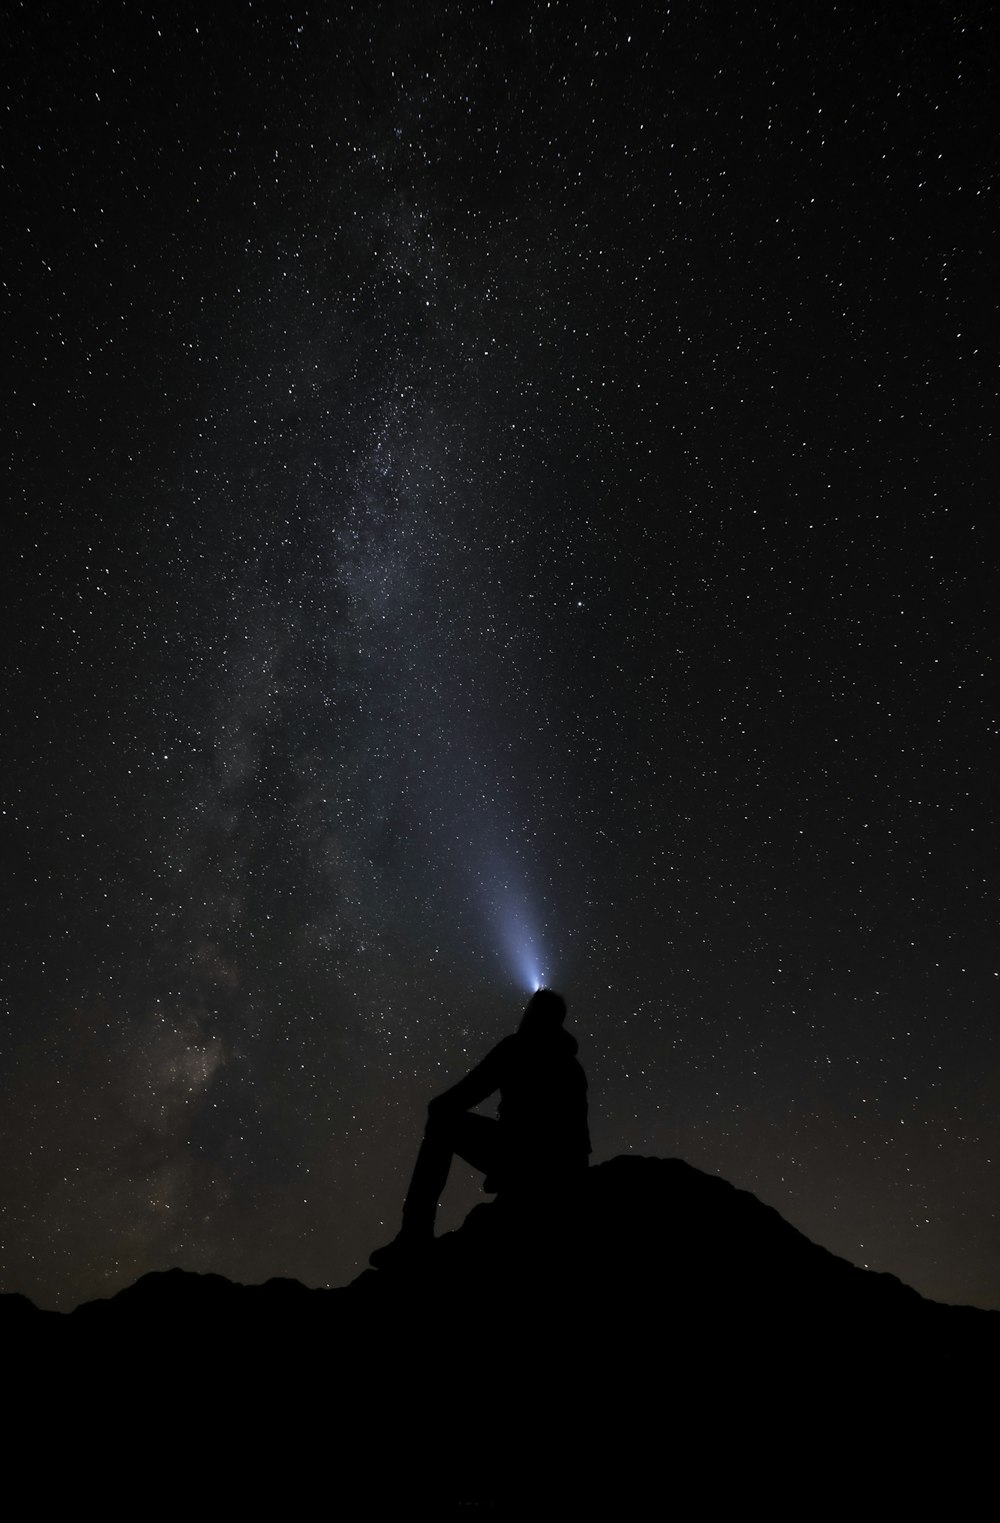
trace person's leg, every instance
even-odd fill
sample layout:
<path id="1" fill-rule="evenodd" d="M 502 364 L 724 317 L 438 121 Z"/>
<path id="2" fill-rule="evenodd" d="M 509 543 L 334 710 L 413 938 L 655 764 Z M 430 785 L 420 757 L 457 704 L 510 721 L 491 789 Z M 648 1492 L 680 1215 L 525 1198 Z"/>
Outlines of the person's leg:
<path id="1" fill-rule="evenodd" d="M 451 1113 L 431 1115 L 428 1120 L 403 1207 L 403 1232 L 432 1237 L 437 1206 L 446 1184 L 453 1156 L 458 1156 L 486 1174 L 495 1167 L 498 1155 L 498 1121 L 468 1112 Z"/>

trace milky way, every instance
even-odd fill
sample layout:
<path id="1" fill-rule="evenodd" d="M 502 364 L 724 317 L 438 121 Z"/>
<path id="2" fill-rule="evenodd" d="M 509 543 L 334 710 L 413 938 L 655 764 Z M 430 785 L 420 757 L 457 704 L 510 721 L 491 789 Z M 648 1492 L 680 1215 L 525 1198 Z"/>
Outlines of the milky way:
<path id="1" fill-rule="evenodd" d="M 8 68 L 14 194 L 6 297 L 14 376 L 6 677 L 3 1286 L 65 1308 L 173 1263 L 252 1281 L 276 1274 L 343 1284 L 395 1222 L 427 1101 L 516 1023 L 527 992 L 543 979 L 564 990 L 590 1082 L 595 1158 L 631 1151 L 680 1156 L 754 1191 L 822 1244 L 945 1299 L 1000 1305 L 995 919 L 989 543 L 995 370 L 985 359 L 992 42 L 968 15 L 845 6 L 824 17 L 781 5 L 731 19 L 716 8 L 360 4 L 346 19 L 308 6 L 208 18 L 200 7 L 95 6 L 65 22 L 22 15 Z M 441 1216 L 446 1228 L 482 1197 L 460 1168 Z"/>

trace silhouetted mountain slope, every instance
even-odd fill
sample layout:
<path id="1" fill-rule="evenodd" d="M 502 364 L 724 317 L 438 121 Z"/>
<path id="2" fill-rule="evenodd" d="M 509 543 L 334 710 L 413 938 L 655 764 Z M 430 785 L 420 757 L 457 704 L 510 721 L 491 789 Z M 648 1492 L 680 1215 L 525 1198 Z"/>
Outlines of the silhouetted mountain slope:
<path id="1" fill-rule="evenodd" d="M 177 1270 L 147 1276 L 112 1299 L 86 1304 L 65 1318 L 38 1312 L 21 1297 L 7 1297 L 2 1308 L 8 1350 L 22 1350 L 17 1379 L 42 1402 L 56 1388 L 81 1443 L 96 1409 L 142 1455 L 157 1424 L 182 1422 L 253 1459 L 259 1488 L 281 1490 L 289 1461 L 310 1475 L 335 1448 L 339 1493 L 508 1506 L 512 1511 L 583 1506 L 599 1496 L 607 1503 L 668 1480 L 731 1495 L 744 1482 L 730 1470 L 779 1445 L 784 1474 L 822 1463 L 829 1484 L 865 1472 L 899 1488 L 946 1484 L 953 1443 L 974 1446 L 978 1424 L 992 1413 L 992 1377 L 1000 1336 L 1000 1314 L 927 1302 L 892 1276 L 862 1271 L 815 1245 L 754 1197 L 676 1160 L 622 1157 L 591 1169 L 573 1198 L 517 1205 L 501 1200 L 475 1208 L 460 1230 L 438 1239 L 424 1259 L 364 1275 L 340 1291 L 311 1291 L 288 1279 L 251 1287 Z M 977 1392 L 989 1381 L 990 1406 Z"/>

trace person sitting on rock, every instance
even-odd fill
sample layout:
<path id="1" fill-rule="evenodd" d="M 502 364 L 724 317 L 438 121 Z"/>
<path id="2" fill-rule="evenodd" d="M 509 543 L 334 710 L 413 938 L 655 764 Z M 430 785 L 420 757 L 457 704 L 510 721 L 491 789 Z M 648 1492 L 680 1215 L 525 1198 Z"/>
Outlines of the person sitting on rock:
<path id="1" fill-rule="evenodd" d="M 543 987 L 531 996 L 517 1031 L 500 1042 L 465 1078 L 429 1102 L 426 1128 L 404 1204 L 401 1229 L 394 1241 L 372 1253 L 369 1260 L 376 1268 L 427 1250 L 433 1240 L 436 1210 L 455 1155 L 484 1173 L 484 1191 L 521 1198 L 563 1188 L 586 1170 L 591 1149 L 587 1120 L 587 1079 L 577 1057 L 578 1043 L 564 1028 L 566 1001 L 554 991 Z M 471 1109 L 499 1089 L 500 1100 L 496 1119 L 473 1113 Z"/>

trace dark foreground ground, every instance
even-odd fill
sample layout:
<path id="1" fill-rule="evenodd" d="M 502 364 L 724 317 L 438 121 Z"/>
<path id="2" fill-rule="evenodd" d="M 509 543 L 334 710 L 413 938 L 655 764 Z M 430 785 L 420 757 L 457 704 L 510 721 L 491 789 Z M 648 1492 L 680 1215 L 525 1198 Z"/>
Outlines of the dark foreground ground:
<path id="1" fill-rule="evenodd" d="M 284 1279 L 253 1287 L 172 1269 L 65 1316 L 40 1312 L 22 1297 L 0 1297 L 10 1415 L 6 1423 L 8 1490 L 46 1505 L 152 1517 L 252 1509 L 254 1516 L 407 1517 L 418 1507 L 436 1516 L 710 1516 L 739 1507 L 782 1517 L 888 1517 L 914 1505 L 972 1518 L 989 1498 L 996 1425 L 1000 1313 L 930 1303 L 892 1277 L 860 1270 L 813 1244 L 754 1197 L 676 1160 L 624 1157 L 594 1167 L 570 1200 L 480 1206 L 420 1264 L 363 1275 L 347 1288 L 321 1292 Z"/>

